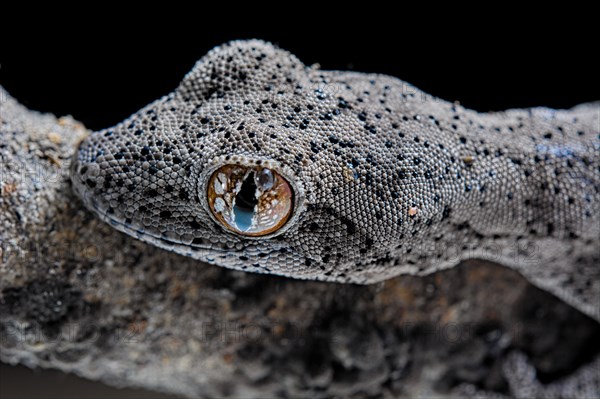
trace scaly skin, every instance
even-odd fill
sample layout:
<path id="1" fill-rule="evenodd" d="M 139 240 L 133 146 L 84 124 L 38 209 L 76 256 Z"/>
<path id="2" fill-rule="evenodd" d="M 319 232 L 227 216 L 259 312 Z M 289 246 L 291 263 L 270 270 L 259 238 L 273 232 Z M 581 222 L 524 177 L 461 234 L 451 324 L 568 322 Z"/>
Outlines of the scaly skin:
<path id="1" fill-rule="evenodd" d="M 72 174 L 73 185 L 88 207 L 116 228 L 149 243 L 217 265 L 248 271 L 285 275 L 290 277 L 353 283 L 373 283 L 404 273 L 425 274 L 453 266 L 465 258 L 486 258 L 516 269 L 537 285 L 548 290 L 598 320 L 600 287 L 598 260 L 600 165 L 599 104 L 583 105 L 564 112 L 541 108 L 481 114 L 432 97 L 397 79 L 381 75 L 325 71 L 305 66 L 289 53 L 261 41 L 238 41 L 216 48 L 202 58 L 173 93 L 157 101 L 113 128 L 95 132 L 79 146 Z M 237 162 L 248 166 L 258 160 L 285 176 L 295 191 L 294 217 L 273 237 L 244 237 L 228 231 L 211 217 L 206 201 L 207 178 L 216 167 Z"/>

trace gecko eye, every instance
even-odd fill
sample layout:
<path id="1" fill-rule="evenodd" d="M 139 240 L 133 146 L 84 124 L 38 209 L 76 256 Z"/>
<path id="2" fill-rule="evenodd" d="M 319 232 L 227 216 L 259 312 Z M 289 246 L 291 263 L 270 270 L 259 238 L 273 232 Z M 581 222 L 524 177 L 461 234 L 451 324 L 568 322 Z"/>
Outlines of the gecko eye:
<path id="1" fill-rule="evenodd" d="M 292 213 L 293 205 L 293 192 L 289 184 L 283 177 L 273 170 L 267 168 L 232 165 L 225 165 L 216 170 L 211 176 L 207 188 L 208 203 L 211 211 L 218 222 L 228 229 L 239 234 L 249 236 L 262 236 L 270 234 L 280 229 L 288 220 Z"/>

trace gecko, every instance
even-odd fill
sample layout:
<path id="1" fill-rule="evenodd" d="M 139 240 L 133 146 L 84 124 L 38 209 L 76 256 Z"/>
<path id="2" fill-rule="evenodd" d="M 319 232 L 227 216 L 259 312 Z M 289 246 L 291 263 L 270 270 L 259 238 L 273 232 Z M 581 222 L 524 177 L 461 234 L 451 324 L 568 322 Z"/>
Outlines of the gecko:
<path id="1" fill-rule="evenodd" d="M 598 250 L 600 227 L 600 169 L 599 104 L 582 105 L 566 112 L 540 108 L 481 114 L 433 97 L 393 77 L 352 72 L 321 71 L 317 66 L 308 67 L 288 52 L 262 41 L 237 41 L 215 48 L 199 61 L 177 89 L 116 126 L 96 132 L 80 144 L 72 170 L 73 187 L 90 209 L 117 229 L 148 243 L 213 264 L 246 271 L 276 274 L 295 278 L 369 284 L 403 274 L 426 274 L 453 266 L 465 258 L 490 259 L 512 268 L 594 318 L 599 319 L 598 296 L 600 292 Z"/>
<path id="2" fill-rule="evenodd" d="M 307 67 L 290 53 L 262 41 L 236 41 L 214 49 L 201 59 L 173 93 L 165 96 L 114 127 L 96 132 L 80 144 L 72 170 L 73 186 L 89 208 L 115 228 L 151 244 L 213 264 L 248 271 L 347 283 L 374 283 L 402 274 L 426 274 L 449 267 L 466 258 L 491 259 L 510 267 L 596 319 L 600 316 L 597 300 L 600 289 L 598 259 L 600 167 L 599 104 L 582 105 L 566 112 L 540 108 L 481 114 L 430 96 L 396 78 L 380 75 L 319 70 L 318 66 Z"/>
<path id="3" fill-rule="evenodd" d="M 307 66 L 291 53 L 261 40 L 235 41 L 214 48 L 199 61 L 172 93 L 164 96 L 113 127 L 93 132 L 77 149 L 71 171 L 72 186 L 87 207 L 114 228 L 150 244 L 209 263 L 237 270 L 343 283 L 371 284 L 404 274 L 425 275 L 454 266 L 469 258 L 487 259 L 516 270 L 535 285 L 551 293 L 592 318 L 600 321 L 600 103 L 583 104 L 568 110 L 537 108 L 480 113 L 425 93 L 407 82 L 386 75 L 323 70 L 317 65 Z"/>

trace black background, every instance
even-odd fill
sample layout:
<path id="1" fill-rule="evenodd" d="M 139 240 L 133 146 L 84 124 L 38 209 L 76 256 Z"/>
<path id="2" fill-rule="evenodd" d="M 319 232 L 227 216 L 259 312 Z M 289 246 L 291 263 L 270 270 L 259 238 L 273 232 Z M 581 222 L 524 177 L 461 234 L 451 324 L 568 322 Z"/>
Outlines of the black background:
<path id="1" fill-rule="evenodd" d="M 584 9 L 554 9 L 547 15 L 538 9 L 526 16 L 521 8 L 500 8 L 484 11 L 478 16 L 470 16 L 471 10 L 445 15 L 445 9 L 432 18 L 433 5 L 428 5 L 429 10 L 414 11 L 377 8 L 369 9 L 366 3 L 352 15 L 316 10 L 307 5 L 295 4 L 281 16 L 251 15 L 242 10 L 237 19 L 229 18 L 230 9 L 194 11 L 181 5 L 170 10 L 154 9 L 152 17 L 124 13 L 120 9 L 91 8 L 75 17 L 58 13 L 49 18 L 42 10 L 35 19 L 22 12 L 7 20 L 15 26 L 3 28 L 11 34 L 3 38 L 0 54 L 0 83 L 15 97 L 30 108 L 62 115 L 71 114 L 92 129 L 107 127 L 120 121 L 143 106 L 173 90 L 198 59 L 214 46 L 232 39 L 259 38 L 271 41 L 294 53 L 306 64 L 319 63 L 323 69 L 349 69 L 393 75 L 413 84 L 429 93 L 480 111 L 536 106 L 567 108 L 582 102 L 600 100 L 598 85 L 598 30 L 593 11 Z"/>

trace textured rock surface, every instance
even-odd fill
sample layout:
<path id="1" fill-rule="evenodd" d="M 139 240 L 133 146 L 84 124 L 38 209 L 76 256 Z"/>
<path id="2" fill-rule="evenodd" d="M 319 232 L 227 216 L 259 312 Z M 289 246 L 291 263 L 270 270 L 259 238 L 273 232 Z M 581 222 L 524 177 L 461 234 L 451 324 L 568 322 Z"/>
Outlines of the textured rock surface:
<path id="1" fill-rule="evenodd" d="M 196 397 L 250 396 L 291 397 L 371 396 L 380 394 L 384 397 L 450 395 L 457 389 L 496 391 L 508 395 L 510 379 L 533 378 L 531 367 L 511 372 L 504 360 L 516 358 L 521 365 L 526 364 L 517 351 L 526 353 L 542 384 L 551 384 L 574 375 L 600 351 L 599 324 L 527 283 L 520 275 L 503 267 L 476 261 L 425 278 L 400 277 L 369 287 L 293 280 L 274 276 L 243 273 L 212 266 L 160 250 L 121 234 L 96 219 L 72 193 L 68 177 L 69 160 L 77 144 L 88 132 L 72 118 L 57 118 L 28 111 L 0 90 L 0 360 L 35 367 L 52 367 L 120 386 L 138 386 Z"/>

